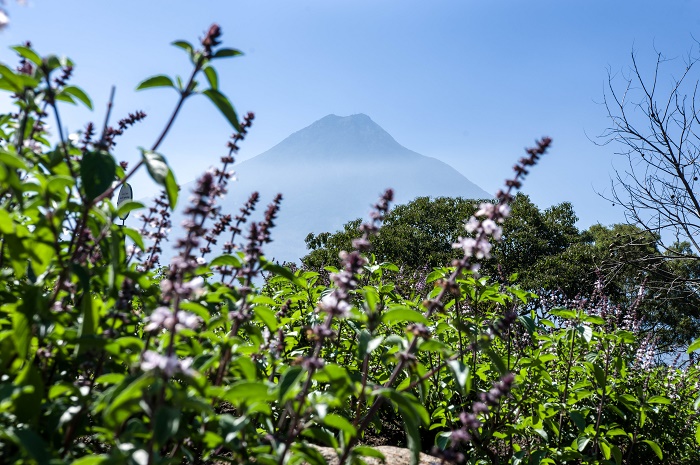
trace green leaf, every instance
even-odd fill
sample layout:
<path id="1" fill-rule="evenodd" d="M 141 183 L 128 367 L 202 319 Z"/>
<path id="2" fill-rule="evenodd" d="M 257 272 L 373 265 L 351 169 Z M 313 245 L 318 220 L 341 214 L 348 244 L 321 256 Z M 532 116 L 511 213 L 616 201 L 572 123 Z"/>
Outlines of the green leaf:
<path id="1" fill-rule="evenodd" d="M 666 405 L 671 404 L 671 400 L 669 398 L 662 396 L 658 395 L 650 397 L 647 401 L 647 403 L 652 404 L 662 404 Z"/>
<path id="2" fill-rule="evenodd" d="M 180 40 L 179 41 L 175 41 L 170 44 L 186 51 L 190 57 L 192 57 L 194 53 L 194 48 L 189 42 Z"/>
<path id="3" fill-rule="evenodd" d="M 174 174 L 167 164 L 165 157 L 159 153 L 141 148 L 142 156 L 148 171 L 154 181 L 160 185 L 164 186 L 166 191 L 171 209 L 174 209 L 177 202 L 179 187 L 175 179 Z"/>
<path id="4" fill-rule="evenodd" d="M 179 189 L 180 189 L 176 181 L 173 171 L 169 169 L 165 179 L 165 188 L 169 203 L 172 210 L 174 210 L 176 206 L 178 198 Z"/>
<path id="5" fill-rule="evenodd" d="M 96 198 L 110 188 L 116 176 L 116 164 L 113 157 L 105 151 L 100 151 L 96 152 L 89 152 L 85 153 L 81 161 L 80 174 L 83 189 L 87 200 L 91 201 Z"/>
<path id="6" fill-rule="evenodd" d="M 687 350 L 688 355 L 689 354 L 700 349 L 700 338 L 698 338 L 691 343 Z"/>
<path id="7" fill-rule="evenodd" d="M 141 235 L 138 231 L 132 228 L 124 227 L 122 229 L 125 235 L 131 239 L 138 248 L 145 251 L 145 244 Z"/>
<path id="8" fill-rule="evenodd" d="M 214 259 L 210 262 L 210 266 L 227 266 L 240 267 L 241 263 L 237 257 L 233 255 L 224 254 L 224 255 L 219 256 Z"/>
<path id="9" fill-rule="evenodd" d="M 12 316 L 13 332 L 12 334 L 15 345 L 15 347 L 20 358 L 25 359 L 28 354 L 32 336 L 31 331 L 31 321 L 33 314 L 27 312 L 30 309 L 24 309 L 25 305 L 20 305 L 15 311 Z"/>
<path id="10" fill-rule="evenodd" d="M 617 445 L 612 445 L 611 447 L 612 455 L 617 465 L 622 465 L 622 453 L 620 449 Z"/>
<path id="11" fill-rule="evenodd" d="M 292 366 L 287 369 L 281 377 L 279 381 L 278 388 L 278 400 L 283 403 L 286 399 L 287 394 L 292 386 L 297 383 L 302 373 L 302 368 L 297 366 Z"/>
<path id="12" fill-rule="evenodd" d="M 261 305 L 257 305 L 252 309 L 258 319 L 265 324 L 272 332 L 276 331 L 279 325 L 277 319 L 275 312 L 266 306 Z"/>
<path id="13" fill-rule="evenodd" d="M 83 457 L 71 462 L 71 465 L 98 465 L 107 462 L 111 459 L 106 455 L 94 455 L 92 456 L 87 456 Z"/>
<path id="14" fill-rule="evenodd" d="M 75 98 L 84 104 L 88 108 L 91 110 L 93 109 L 93 105 L 91 100 L 87 94 L 79 87 L 70 85 L 65 87 L 61 90 L 60 94 L 68 95 Z"/>
<path id="15" fill-rule="evenodd" d="M 15 230 L 15 226 L 11 216 L 5 209 L 0 209 L 0 233 L 7 234 L 13 234 Z"/>
<path id="16" fill-rule="evenodd" d="M 587 343 L 591 343 L 590 342 L 592 338 L 593 332 L 591 327 L 587 325 L 581 325 L 576 328 L 576 329 Z"/>
<path id="17" fill-rule="evenodd" d="M 411 465 L 418 465 L 420 459 L 421 445 L 420 428 L 421 424 L 425 427 L 429 422 L 429 417 L 425 409 L 414 397 L 407 393 L 402 393 L 389 389 L 382 389 L 380 394 L 390 399 L 397 407 L 402 418 L 407 437 L 407 443 L 408 447 L 411 451 Z"/>
<path id="18" fill-rule="evenodd" d="M 258 381 L 238 381 L 232 385 L 227 389 L 223 399 L 228 401 L 236 405 L 247 404 L 259 401 L 268 401 L 273 399 L 274 397 L 270 395 L 268 386 L 262 382 Z"/>
<path id="19" fill-rule="evenodd" d="M 41 411 L 44 394 L 44 385 L 41 374 L 36 366 L 31 363 L 27 363 L 15 380 L 13 385 L 23 388 L 20 394 L 14 396 L 13 401 L 14 412 L 18 423 L 29 423 L 34 424 L 37 420 Z"/>
<path id="20" fill-rule="evenodd" d="M 181 411 L 178 409 L 170 407 L 162 407 L 157 410 L 154 421 L 154 438 L 157 444 L 162 446 L 166 444 L 169 439 L 176 434 L 179 428 L 181 416 Z"/>
<path id="21" fill-rule="evenodd" d="M 0 77 L 2 77 L 1 81 L 5 81 L 12 90 L 13 91 L 18 93 L 22 93 L 23 89 L 23 84 L 21 79 L 16 73 L 6 66 L 0 63 Z"/>
<path id="22" fill-rule="evenodd" d="M 18 53 L 22 57 L 30 61 L 38 66 L 42 66 L 42 60 L 40 56 L 34 51 L 30 48 L 25 46 L 20 45 L 18 46 L 14 46 L 10 48 Z"/>
<path id="23" fill-rule="evenodd" d="M 380 461 L 385 462 L 385 457 L 383 453 L 369 446 L 357 446 L 353 449 L 353 453 L 360 456 L 368 457 L 372 457 L 380 459 Z"/>
<path id="24" fill-rule="evenodd" d="M 8 432 L 10 437 L 24 450 L 26 454 L 34 459 L 38 465 L 49 465 L 51 458 L 48 451 L 50 450 L 40 436 L 31 430 L 27 429 L 13 429 Z"/>
<path id="25" fill-rule="evenodd" d="M 498 370 L 501 375 L 504 375 L 508 370 L 502 358 L 495 351 L 491 349 L 484 350 Z"/>
<path id="26" fill-rule="evenodd" d="M 170 171 L 164 156 L 156 152 L 140 148 L 143 160 L 152 179 L 158 184 L 164 186 L 165 184 L 168 173 Z"/>
<path id="27" fill-rule="evenodd" d="M 359 335 L 358 351 L 359 359 L 362 360 L 364 359 L 366 355 L 370 354 L 380 346 L 384 339 L 383 335 L 372 339 L 370 332 L 364 329 L 362 329 Z"/>
<path id="28" fill-rule="evenodd" d="M 323 419 L 324 424 L 328 426 L 339 430 L 344 432 L 347 439 L 351 438 L 357 435 L 356 428 L 345 418 L 341 416 L 336 414 L 331 413 L 326 415 Z"/>
<path id="29" fill-rule="evenodd" d="M 203 69 L 203 70 L 211 88 L 216 89 L 218 89 L 218 77 L 216 71 L 213 67 L 209 66 Z"/>
<path id="30" fill-rule="evenodd" d="M 471 389 L 470 367 L 459 360 L 451 360 L 447 362 L 447 364 L 452 372 L 457 385 L 462 396 L 467 396 Z"/>
<path id="31" fill-rule="evenodd" d="M 288 268 L 283 266 L 278 265 L 263 258 L 261 261 L 263 270 L 285 278 L 296 285 L 305 289 L 308 288 L 308 283 L 297 276 Z"/>
<path id="32" fill-rule="evenodd" d="M 131 200 L 127 200 L 120 205 L 117 211 L 117 216 L 121 218 L 122 217 L 126 218 L 126 217 L 131 211 L 141 209 L 145 207 L 143 203 L 136 201 Z"/>
<path id="33" fill-rule="evenodd" d="M 536 324 L 533 318 L 526 316 L 520 315 L 518 319 L 524 327 L 530 336 L 532 336 L 536 328 Z"/>
<path id="34" fill-rule="evenodd" d="M 136 90 L 141 90 L 149 88 L 162 87 L 169 87 L 176 88 L 171 78 L 165 75 L 155 75 L 157 76 L 152 76 L 141 82 L 136 88 Z"/>
<path id="35" fill-rule="evenodd" d="M 221 93 L 217 90 L 212 88 L 201 93 L 206 96 L 210 99 L 210 100 L 220 111 L 235 129 L 240 132 L 241 128 L 237 115 L 230 101 Z"/>
<path id="36" fill-rule="evenodd" d="M 385 323 L 414 322 L 426 324 L 429 324 L 429 320 L 421 313 L 404 306 L 397 306 L 399 307 L 394 307 L 382 314 L 382 322 Z"/>
<path id="37" fill-rule="evenodd" d="M 99 306 L 101 302 L 101 297 L 98 295 L 92 295 L 87 288 L 82 298 L 82 313 L 83 317 L 79 332 L 79 336 L 80 340 L 93 336 L 96 332 L 98 326 L 99 314 Z M 81 354 L 87 349 L 85 344 L 77 343 L 75 349 L 75 354 Z M 94 297 L 95 302 L 92 301 Z"/>
<path id="38" fill-rule="evenodd" d="M 661 449 L 657 443 L 651 440 L 649 440 L 646 439 L 641 441 L 647 444 L 648 444 L 660 460 L 663 460 L 663 454 Z"/>
<path id="39" fill-rule="evenodd" d="M 128 406 L 136 405 L 139 410 L 138 403 L 143 396 L 146 389 L 155 382 L 152 372 L 145 372 L 140 377 L 133 379 L 134 378 L 127 379 L 119 385 L 120 390 L 104 411 L 105 426 L 110 427 L 116 427 L 128 418 L 132 413 Z"/>
<path id="40" fill-rule="evenodd" d="M 227 48 L 222 48 L 217 51 L 217 52 L 213 54 L 212 59 L 231 57 L 240 56 L 244 54 L 240 51 L 235 49 Z"/>

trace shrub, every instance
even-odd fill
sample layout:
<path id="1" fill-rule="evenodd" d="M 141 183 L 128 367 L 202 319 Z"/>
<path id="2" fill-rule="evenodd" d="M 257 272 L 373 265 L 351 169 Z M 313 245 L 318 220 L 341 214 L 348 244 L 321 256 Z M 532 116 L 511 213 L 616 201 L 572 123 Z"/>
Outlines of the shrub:
<path id="1" fill-rule="evenodd" d="M 258 222 L 252 219 L 258 197 L 254 193 L 235 218 L 219 210 L 215 202 L 226 192 L 229 165 L 253 121 L 251 113 L 240 122 L 229 100 L 218 90 L 214 61 L 241 53 L 220 46 L 221 30 L 214 24 L 198 46 L 175 42 L 192 59 L 193 72 L 187 81 L 162 75 L 146 79 L 138 88 L 175 87 L 179 103 L 160 136 L 133 169 L 117 163 L 110 152 L 115 138 L 146 115 L 137 111 L 111 128 L 108 119 L 98 139 L 94 124 L 88 124 L 80 139 L 63 138 L 59 102 L 93 104 L 81 89 L 70 84 L 72 62 L 54 57 L 41 57 L 28 45 L 13 48 L 22 58 L 18 70 L 0 65 L 0 89 L 11 92 L 17 113 L 0 116 L 0 272 L 0 455 L 5 463 L 144 464 L 221 462 L 238 463 L 326 463 L 316 445 L 332 446 L 341 462 L 362 463 L 362 457 L 382 455 L 365 444 L 370 436 L 400 423 L 415 463 L 421 450 L 429 450 L 449 461 L 476 463 L 634 463 L 651 452 L 687 464 L 697 459 L 689 431 L 695 415 L 689 405 L 695 373 L 655 370 L 648 378 L 635 360 L 635 334 L 619 329 L 605 330 L 606 318 L 566 309 L 551 312 L 555 319 L 539 318 L 526 306 L 533 294 L 473 276 L 479 261 L 490 258 L 491 240 L 498 240 L 513 197 L 526 172 L 550 146 L 545 138 L 516 165 L 516 174 L 494 203 L 484 203 L 466 225 L 469 233 L 455 244 L 463 253 L 449 268 L 438 268 L 428 276 L 426 293 L 406 297 L 386 277 L 396 266 L 366 260 L 371 240 L 388 212 L 393 192 L 385 192 L 337 269 L 329 269 L 332 285 L 322 285 L 318 273 L 289 269 L 267 261 L 262 254 L 282 199 L 278 196 Z M 156 268 L 160 246 L 179 195 L 175 177 L 158 149 L 184 102 L 197 93 L 208 97 L 236 129 L 220 166 L 200 176 L 185 214 L 185 236 L 176 242 L 178 254 L 167 267 Z M 143 166 L 166 191 L 146 213 L 141 231 L 118 225 L 119 218 L 144 206 L 134 201 L 114 206 L 112 194 Z M 52 116 L 58 139 L 52 145 L 44 124 Z M 206 260 L 217 240 L 222 240 L 224 254 Z M 211 87 L 199 91 L 201 75 Z M 684 387 L 668 382 L 682 376 Z M 126 250 L 127 237 L 137 250 Z"/>

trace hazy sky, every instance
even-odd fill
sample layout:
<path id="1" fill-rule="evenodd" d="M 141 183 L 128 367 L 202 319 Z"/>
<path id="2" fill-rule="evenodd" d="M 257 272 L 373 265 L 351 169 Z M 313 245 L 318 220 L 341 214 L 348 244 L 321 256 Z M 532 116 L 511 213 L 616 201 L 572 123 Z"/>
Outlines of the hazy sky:
<path id="1" fill-rule="evenodd" d="M 114 119 L 141 108 L 150 116 L 118 142 L 117 158 L 134 162 L 139 156 L 134 146 L 150 146 L 177 101 L 172 90 L 133 91 L 137 83 L 153 73 L 187 74 L 189 62 L 183 53 L 168 44 L 177 38 L 195 42 L 213 21 L 222 25 L 225 45 L 243 50 L 245 56 L 217 63 L 222 88 L 240 112 L 254 111 L 258 117 L 238 159 L 256 156 L 292 133 L 329 114 L 365 113 L 411 150 L 449 163 L 487 191 L 497 190 L 526 145 L 544 134 L 554 138 L 553 149 L 527 181 L 525 190 L 541 208 L 563 201 L 572 201 L 584 227 L 597 222 L 607 224 L 623 220 L 622 211 L 599 198 L 594 191 L 607 189 L 614 160 L 615 146 L 598 147 L 592 142 L 607 126 L 606 110 L 601 105 L 609 71 L 618 78 L 631 64 L 630 53 L 634 48 L 645 67 L 652 63 L 658 50 L 680 65 L 700 36 L 700 2 L 689 0 L 579 1 L 365 0 L 185 1 L 177 0 L 105 1 L 29 0 L 26 6 L 5 2 L 11 18 L 10 27 L 0 34 L 2 61 L 16 62 L 7 47 L 29 39 L 40 53 L 68 54 L 76 63 L 74 84 L 84 87 L 95 100 L 95 113 L 66 107 L 67 126 L 74 131 L 90 120 L 101 122 L 111 84 L 118 86 Z M 202 97 L 189 101 L 163 149 L 182 183 L 218 160 L 230 132 L 226 122 Z M 136 197 L 155 190 L 144 177 L 135 182 Z"/>

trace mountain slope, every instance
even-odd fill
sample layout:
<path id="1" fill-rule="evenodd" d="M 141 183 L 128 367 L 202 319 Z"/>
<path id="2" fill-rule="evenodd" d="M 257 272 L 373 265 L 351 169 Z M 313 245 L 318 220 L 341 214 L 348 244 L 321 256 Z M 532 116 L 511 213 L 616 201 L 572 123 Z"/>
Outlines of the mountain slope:
<path id="1" fill-rule="evenodd" d="M 492 197 L 448 165 L 436 159 L 421 155 L 405 148 L 366 115 L 359 114 L 346 117 L 329 115 L 290 136 L 266 152 L 235 166 L 237 181 L 229 185 L 229 193 L 223 203 L 224 212 L 236 212 L 254 190 L 261 194 L 258 219 L 266 203 L 270 202 L 276 193 L 281 192 L 284 197 L 276 226 L 272 232 L 273 243 L 265 249 L 266 256 L 281 261 L 295 261 L 306 253 L 304 239 L 309 232 L 335 231 L 348 221 L 358 217 L 366 217 L 370 207 L 387 187 L 395 189 L 395 203 L 407 202 L 418 196 L 449 196 L 480 199 Z M 177 217 L 172 224 L 179 225 Z"/>

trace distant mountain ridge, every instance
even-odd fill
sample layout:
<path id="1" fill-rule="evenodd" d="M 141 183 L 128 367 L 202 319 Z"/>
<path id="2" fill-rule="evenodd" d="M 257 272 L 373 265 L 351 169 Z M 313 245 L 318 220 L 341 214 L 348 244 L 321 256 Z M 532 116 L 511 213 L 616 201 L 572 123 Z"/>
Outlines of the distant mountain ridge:
<path id="1" fill-rule="evenodd" d="M 222 203 L 223 211 L 235 214 L 254 190 L 262 195 L 257 217 L 278 191 L 284 195 L 276 226 L 272 231 L 273 242 L 265 248 L 266 257 L 281 261 L 296 261 L 306 253 L 304 238 L 311 232 L 336 231 L 347 221 L 366 216 L 371 206 L 385 189 L 391 187 L 395 193 L 395 203 L 404 203 L 420 196 L 447 196 L 480 199 L 492 197 L 453 168 L 439 160 L 421 155 L 402 146 L 387 132 L 363 113 L 345 117 L 329 115 L 294 133 L 267 151 L 234 167 L 238 181 L 229 185 L 229 193 Z M 173 222 L 174 228 L 178 228 L 181 218 L 175 215 Z M 182 186 L 185 191 L 191 190 L 191 186 Z"/>
<path id="2" fill-rule="evenodd" d="M 299 157 L 309 161 L 338 160 L 342 157 L 352 157 L 355 162 L 375 156 L 379 156 L 384 159 L 398 159 L 402 157 L 420 157 L 420 155 L 403 147 L 387 132 L 364 114 L 357 114 L 346 117 L 328 115 L 305 128 L 292 134 L 281 142 L 257 157 L 259 159 L 275 157 L 280 157 L 277 162 L 292 161 Z"/>

